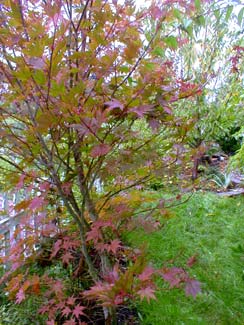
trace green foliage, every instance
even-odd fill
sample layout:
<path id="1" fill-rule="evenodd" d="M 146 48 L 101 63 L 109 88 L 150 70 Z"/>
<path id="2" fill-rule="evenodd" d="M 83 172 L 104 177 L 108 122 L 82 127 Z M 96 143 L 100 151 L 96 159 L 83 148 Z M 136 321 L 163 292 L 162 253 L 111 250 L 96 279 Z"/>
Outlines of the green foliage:
<path id="1" fill-rule="evenodd" d="M 220 137 L 221 136 L 216 137 L 216 140 L 220 146 L 223 151 L 227 154 L 234 154 L 240 149 L 242 140 L 236 136 L 236 134 L 239 130 L 239 127 L 238 127 L 227 130 L 226 129 L 226 133 L 224 136 Z"/>
<path id="2" fill-rule="evenodd" d="M 1 304 L 0 309 L 0 324 L 3 325 L 14 325 L 12 324 L 26 325 L 33 324 L 38 325 L 42 325 L 45 323 L 46 317 L 39 314 L 38 311 L 41 305 L 41 302 L 37 299 L 32 297 L 32 298 L 27 299 L 23 304 L 19 305 L 12 302 Z"/>

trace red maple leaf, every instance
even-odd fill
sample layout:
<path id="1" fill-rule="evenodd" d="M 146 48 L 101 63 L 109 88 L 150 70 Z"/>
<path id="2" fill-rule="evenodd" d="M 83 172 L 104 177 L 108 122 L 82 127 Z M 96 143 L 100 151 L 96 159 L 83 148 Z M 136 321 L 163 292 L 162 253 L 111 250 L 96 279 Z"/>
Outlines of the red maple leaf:
<path id="1" fill-rule="evenodd" d="M 134 113 L 140 118 L 141 118 L 147 113 L 151 111 L 155 108 L 155 105 L 143 105 L 135 107 L 134 107 L 129 110 Z"/>
<path id="2" fill-rule="evenodd" d="M 52 251 L 51 258 L 55 257 L 61 248 L 62 244 L 62 240 L 60 239 L 56 241 L 53 246 Z"/>
<path id="3" fill-rule="evenodd" d="M 25 294 L 23 288 L 21 288 L 16 295 L 16 303 L 20 304 L 25 298 Z"/>
<path id="4" fill-rule="evenodd" d="M 72 260 L 74 257 L 70 254 L 72 253 L 69 252 L 65 253 L 62 257 L 62 262 L 65 264 L 69 264 L 70 260 Z"/>
<path id="5" fill-rule="evenodd" d="M 75 304 L 76 298 L 72 297 L 69 297 L 67 300 L 67 304 L 71 306 L 73 306 Z"/>
<path id="6" fill-rule="evenodd" d="M 160 125 L 160 121 L 157 119 L 153 118 L 148 120 L 149 125 L 152 129 L 153 131 L 157 131 L 159 129 Z"/>
<path id="7" fill-rule="evenodd" d="M 122 111 L 124 109 L 124 105 L 119 101 L 115 99 L 112 99 L 112 100 L 105 103 L 105 107 L 108 107 L 109 110 L 112 110 L 118 108 Z"/>
<path id="8" fill-rule="evenodd" d="M 85 308 L 84 306 L 79 305 L 75 306 L 75 307 L 73 311 L 73 315 L 78 319 L 79 319 L 79 316 L 85 315 L 83 312 L 83 311 Z"/>
<path id="9" fill-rule="evenodd" d="M 66 306 L 64 301 L 61 301 L 57 304 L 55 304 L 55 307 L 58 309 L 64 309 Z"/>
<path id="10" fill-rule="evenodd" d="M 40 187 L 39 187 L 41 191 L 47 192 L 50 188 L 51 187 L 50 183 L 49 183 L 46 181 L 44 182 L 41 184 L 40 183 Z"/>
<path id="11" fill-rule="evenodd" d="M 45 66 L 45 60 L 44 62 L 43 58 L 39 57 L 33 57 L 29 58 L 27 63 L 33 68 L 39 70 L 43 70 L 43 69 Z"/>
<path id="12" fill-rule="evenodd" d="M 111 149 L 111 147 L 107 144 L 102 143 L 102 144 L 97 145 L 92 148 L 91 153 L 90 152 L 91 157 L 95 158 L 106 155 Z"/>
<path id="13" fill-rule="evenodd" d="M 155 294 L 155 289 L 151 287 L 147 287 L 140 289 L 137 293 L 140 297 L 142 301 L 145 297 L 149 303 L 150 299 L 156 299 L 155 295 L 154 292 Z"/>
<path id="14" fill-rule="evenodd" d="M 72 127 L 76 130 L 77 130 L 80 136 L 84 136 L 84 135 L 92 133 L 92 134 L 96 134 L 97 130 L 98 130 L 99 126 L 97 119 L 93 118 L 86 118 L 86 117 L 81 120 L 81 123 L 83 124 L 71 124 L 70 127 Z"/>
<path id="15" fill-rule="evenodd" d="M 113 239 L 109 245 L 108 243 L 106 247 L 108 252 L 113 252 L 111 253 L 116 254 L 116 251 L 121 247 L 120 240 L 116 239 L 114 239 L 114 241 Z"/>
<path id="16" fill-rule="evenodd" d="M 88 290 L 84 291 L 83 290 L 83 295 L 89 299 L 92 299 L 97 298 L 103 296 L 105 292 L 109 292 L 111 288 L 111 284 L 108 283 L 96 282 L 97 283 Z"/>
<path id="17" fill-rule="evenodd" d="M 91 226 L 93 227 L 91 229 L 88 233 L 87 231 L 86 238 L 87 236 L 87 241 L 93 240 L 95 244 L 96 243 L 97 243 L 99 239 L 102 239 L 102 234 L 100 228 L 100 226 L 95 223 Z"/>
<path id="18" fill-rule="evenodd" d="M 67 316 L 72 313 L 72 311 L 67 305 L 62 311 L 62 315 L 65 316 Z"/>
<path id="19" fill-rule="evenodd" d="M 142 281 L 146 281 L 150 280 L 153 274 L 155 274 L 155 270 L 151 267 L 149 266 L 145 268 L 144 271 L 137 277 Z"/>
<path id="20" fill-rule="evenodd" d="M 55 295 L 59 295 L 63 293 L 63 283 L 60 281 L 59 280 L 55 281 L 52 285 L 52 290 L 57 294 Z"/>
<path id="21" fill-rule="evenodd" d="M 123 303 L 124 301 L 124 294 L 120 294 L 120 293 L 114 297 L 113 304 L 115 305 L 119 305 Z"/>
<path id="22" fill-rule="evenodd" d="M 43 305 L 43 306 L 39 308 L 38 313 L 43 314 L 47 313 L 50 309 L 49 305 Z"/>
<path id="23" fill-rule="evenodd" d="M 61 185 L 63 192 L 67 195 L 69 195 L 71 193 L 72 185 L 73 185 L 72 182 L 65 182 Z"/>
<path id="24" fill-rule="evenodd" d="M 153 19 L 156 20 L 154 19 L 159 19 L 165 14 L 158 6 L 154 5 L 152 5 L 151 8 L 151 14 Z"/>
<path id="25" fill-rule="evenodd" d="M 46 202 L 44 198 L 40 196 L 38 196 L 34 198 L 30 201 L 29 208 L 29 209 L 34 210 L 38 209 L 42 207 L 43 207 L 43 204 L 44 206 Z"/>
<path id="26" fill-rule="evenodd" d="M 180 286 L 179 285 L 182 281 L 185 276 L 186 273 L 185 272 L 182 268 L 173 267 L 171 268 L 163 269 L 162 274 L 163 279 L 169 283 L 171 288 L 176 287 Z"/>
<path id="27" fill-rule="evenodd" d="M 80 242 L 78 240 L 74 240 L 67 236 L 65 238 L 64 236 L 64 241 L 62 247 L 66 250 L 76 247 L 79 247 L 80 246 Z"/>
<path id="28" fill-rule="evenodd" d="M 188 296 L 190 296 L 190 295 L 194 297 L 195 298 L 197 294 L 201 292 L 200 284 L 201 286 L 200 282 L 194 279 L 190 279 L 190 277 L 186 282 L 185 290 L 185 294 Z"/>

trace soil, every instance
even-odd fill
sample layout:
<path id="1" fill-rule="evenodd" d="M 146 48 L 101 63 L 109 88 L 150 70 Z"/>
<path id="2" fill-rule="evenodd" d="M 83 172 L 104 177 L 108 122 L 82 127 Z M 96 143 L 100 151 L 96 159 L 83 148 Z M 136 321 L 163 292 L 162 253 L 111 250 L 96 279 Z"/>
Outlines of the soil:
<path id="1" fill-rule="evenodd" d="M 116 325 L 138 325 L 141 323 L 140 322 L 136 309 L 133 309 L 126 306 L 121 306 L 119 307 L 118 307 L 116 316 L 117 318 Z M 92 312 L 94 314 L 89 316 L 89 321 L 85 321 L 87 325 L 106 325 L 109 323 L 106 323 L 104 317 L 102 308 L 98 308 Z"/>

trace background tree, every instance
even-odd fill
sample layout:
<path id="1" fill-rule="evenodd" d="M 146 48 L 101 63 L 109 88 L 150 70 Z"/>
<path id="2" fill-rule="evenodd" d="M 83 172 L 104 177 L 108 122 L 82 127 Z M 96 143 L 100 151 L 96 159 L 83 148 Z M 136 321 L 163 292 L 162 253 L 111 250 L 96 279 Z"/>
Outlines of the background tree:
<path id="1" fill-rule="evenodd" d="M 192 175 L 194 180 L 197 176 L 197 170 L 198 164 L 201 158 L 213 144 L 220 144 L 223 148 L 216 148 L 217 151 L 222 149 L 228 153 L 235 153 L 234 142 L 232 135 L 243 122 L 243 113 L 234 103 L 238 97 L 238 92 L 233 90 L 238 88 L 236 81 L 237 78 L 232 73 L 235 69 L 235 62 L 238 61 L 234 54 L 236 45 L 240 44 L 243 32 L 243 6 L 239 4 L 234 8 L 233 2 L 215 2 L 206 5 L 202 8 L 202 12 L 194 19 L 182 20 L 182 25 L 181 29 L 183 35 L 191 34 L 191 39 L 180 48 L 176 50 L 171 54 L 177 64 L 177 74 L 180 80 L 191 81 L 193 84 L 198 82 L 201 95 L 190 100 L 187 98 L 175 103 L 177 115 L 185 120 L 188 126 L 186 136 L 189 145 L 192 149 L 192 153 L 194 164 Z M 185 92 L 186 98 L 191 92 L 191 88 L 185 87 Z M 232 143 L 233 148 L 229 147 Z"/>

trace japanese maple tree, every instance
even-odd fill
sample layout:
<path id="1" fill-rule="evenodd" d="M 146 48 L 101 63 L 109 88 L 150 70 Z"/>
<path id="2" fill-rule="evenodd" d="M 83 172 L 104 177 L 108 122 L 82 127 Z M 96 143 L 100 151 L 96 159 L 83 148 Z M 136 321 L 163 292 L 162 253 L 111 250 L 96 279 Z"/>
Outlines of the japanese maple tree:
<path id="1" fill-rule="evenodd" d="M 115 307 L 135 297 L 150 299 L 155 299 L 153 277 L 160 274 L 175 287 L 187 282 L 186 293 L 194 295 L 200 290 L 198 282 L 190 278 L 183 269 L 163 270 L 156 271 L 148 267 L 141 251 L 128 248 L 124 243 L 122 233 L 131 227 L 137 217 L 145 218 L 156 227 L 158 223 L 153 216 L 165 213 L 165 202 L 149 196 L 141 190 L 154 178 L 170 178 L 175 168 L 180 176 L 180 156 L 185 133 L 182 121 L 174 117 L 173 104 L 180 99 L 197 95 L 200 91 L 199 85 L 179 79 L 173 64 L 162 55 L 169 49 L 176 49 L 182 45 L 179 29 L 184 17 L 195 15 L 201 8 L 199 1 L 179 0 L 169 0 L 153 2 L 148 9 L 137 10 L 133 1 L 99 0 L 78 1 L 74 0 L 46 1 L 26 0 L 2 0 L 0 7 L 0 39 L 1 107 L 0 112 L 1 156 L 9 189 L 23 194 L 23 199 L 15 205 L 14 210 L 20 217 L 20 226 L 13 236 L 9 255 L 2 259 L 9 266 L 3 280 L 10 297 L 20 304 L 29 295 L 43 295 L 43 304 L 39 313 L 48 314 L 47 324 L 55 324 L 55 320 L 65 324 L 75 324 L 86 320 L 86 301 L 92 299 L 102 304 L 107 324 L 113 318 Z M 45 267 L 58 264 L 71 271 L 70 280 L 58 278 L 45 271 Z M 83 285 L 78 289 L 72 290 L 72 278 L 83 280 Z M 37 263 L 44 268 L 39 274 L 33 274 L 30 265 Z"/>

